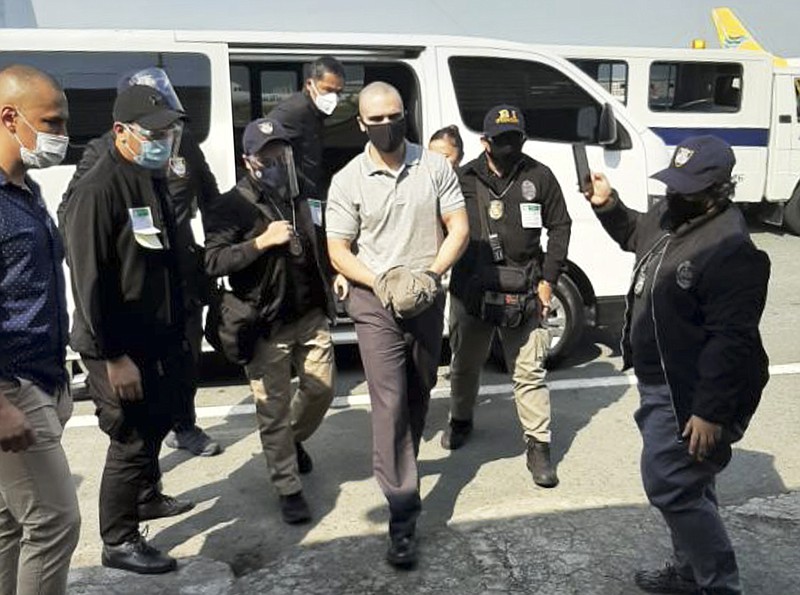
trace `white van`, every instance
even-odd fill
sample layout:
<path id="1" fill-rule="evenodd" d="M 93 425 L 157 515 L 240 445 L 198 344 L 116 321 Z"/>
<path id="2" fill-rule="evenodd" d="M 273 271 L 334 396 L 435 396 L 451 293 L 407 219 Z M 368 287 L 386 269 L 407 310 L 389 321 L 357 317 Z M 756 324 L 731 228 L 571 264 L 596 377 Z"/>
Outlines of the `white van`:
<path id="1" fill-rule="evenodd" d="M 737 181 L 735 201 L 759 206 L 761 216 L 766 222 L 782 225 L 795 234 L 800 234 L 800 65 L 776 66 L 772 56 L 763 52 L 731 50 L 587 47 L 567 46 L 551 50 L 567 58 L 603 85 L 641 121 L 645 123 L 672 148 L 687 136 L 698 134 L 715 134 L 732 144 L 737 160 L 734 175 Z"/>
<path id="2" fill-rule="evenodd" d="M 530 140 L 524 150 L 548 165 L 559 179 L 574 223 L 567 270 L 558 286 L 551 322 L 555 332 L 553 356 L 561 355 L 576 342 L 585 325 L 619 319 L 633 259 L 621 251 L 603 231 L 578 189 L 571 144 L 586 143 L 590 166 L 607 172 L 629 205 L 643 210 L 664 187 L 647 176 L 666 165 L 669 156 L 662 141 L 637 121 L 598 84 L 573 65 L 547 51 L 520 44 L 494 40 L 429 36 L 247 32 L 51 30 L 0 30 L 0 64 L 31 63 L 57 77 L 69 97 L 71 146 L 64 165 L 32 174 L 42 186 L 49 207 L 54 211 L 86 143 L 109 129 L 117 80 L 124 72 L 155 65 L 166 69 L 191 119 L 191 126 L 223 191 L 235 184 L 243 129 L 249 121 L 269 111 L 274 104 L 303 85 L 303 65 L 322 54 L 336 55 L 345 65 L 347 77 L 343 100 L 326 123 L 324 156 L 330 175 L 363 149 L 366 139 L 355 122 L 357 94 L 366 83 L 377 80 L 388 81 L 401 91 L 407 112 L 409 139 L 425 144 L 432 133 L 444 125 L 457 124 L 463 133 L 467 160 L 479 155 L 482 120 L 489 108 L 500 103 L 515 103 L 524 111 Z M 346 328 L 336 332 L 337 341 L 356 341 Z"/>

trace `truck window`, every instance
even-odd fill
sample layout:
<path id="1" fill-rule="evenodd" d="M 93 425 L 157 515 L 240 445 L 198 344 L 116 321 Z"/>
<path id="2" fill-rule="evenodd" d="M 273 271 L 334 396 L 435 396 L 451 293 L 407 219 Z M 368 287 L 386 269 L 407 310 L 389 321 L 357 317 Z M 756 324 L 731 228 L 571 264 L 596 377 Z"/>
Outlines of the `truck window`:
<path id="1" fill-rule="evenodd" d="M 624 61 L 615 61 L 595 59 L 570 59 L 571 62 L 595 80 L 602 86 L 613 96 L 624 104 L 627 103 L 628 69 L 628 64 Z"/>
<path id="2" fill-rule="evenodd" d="M 166 71 L 181 101 L 191 120 L 193 134 L 201 141 L 205 139 L 209 131 L 211 100 L 210 83 L 211 77 L 210 64 L 206 56 L 200 54 L 180 53 L 127 52 L 10 52 L 3 51 L 0 55 L 0 68 L 13 64 L 27 64 L 43 70 L 53 76 L 63 87 L 69 103 L 70 119 L 68 125 L 70 143 L 64 164 L 77 164 L 87 143 L 109 131 L 112 125 L 112 109 L 116 94 L 118 81 L 122 76 L 147 67 L 158 66 Z"/>
<path id="3" fill-rule="evenodd" d="M 652 111 L 703 112 L 730 113 L 738 112 L 741 106 L 742 80 L 742 64 L 698 62 L 654 62 L 650 68 L 648 107 Z"/>
<path id="4" fill-rule="evenodd" d="M 515 105 L 524 112 L 528 138 L 566 142 L 583 142 L 596 145 L 601 106 L 582 88 L 560 71 L 541 63 L 513 59 L 459 56 L 449 58 L 449 65 L 462 122 L 472 131 L 482 133 L 484 116 L 491 107 L 504 103 Z"/>
<path id="5" fill-rule="evenodd" d="M 395 85 L 403 98 L 408 126 L 407 138 L 413 142 L 419 142 L 421 129 L 419 89 L 415 76 L 409 67 L 400 62 L 343 62 L 345 70 L 345 86 L 336 109 L 332 115 L 325 119 L 324 146 L 323 158 L 330 177 L 363 150 L 368 138 L 360 131 L 356 118 L 358 111 L 358 94 L 365 85 L 375 81 L 383 81 Z M 241 138 L 243 130 L 249 121 L 267 115 L 275 105 L 293 93 L 302 90 L 307 76 L 307 61 L 284 61 L 264 62 L 248 60 L 239 62 L 233 59 L 230 70 L 232 90 L 238 90 L 239 95 L 233 92 L 234 130 L 234 141 L 237 156 L 241 154 Z"/>

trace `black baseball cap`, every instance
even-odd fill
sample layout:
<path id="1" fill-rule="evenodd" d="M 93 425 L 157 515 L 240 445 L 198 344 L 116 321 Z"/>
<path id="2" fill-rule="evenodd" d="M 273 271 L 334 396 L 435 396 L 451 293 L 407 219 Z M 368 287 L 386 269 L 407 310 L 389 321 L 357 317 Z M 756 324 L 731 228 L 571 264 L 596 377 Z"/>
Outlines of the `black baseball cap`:
<path id="1" fill-rule="evenodd" d="M 254 155 L 269 143 L 276 141 L 290 142 L 290 136 L 281 123 L 276 120 L 268 118 L 260 118 L 249 123 L 245 129 L 243 134 L 242 141 L 243 150 L 246 155 Z"/>
<path id="2" fill-rule="evenodd" d="M 134 85 L 120 93 L 116 98 L 113 109 L 113 117 L 116 122 L 127 123 L 135 123 L 148 130 L 161 130 L 186 117 L 184 112 L 171 109 L 164 97 L 152 87 L 141 85 Z"/>
<path id="3" fill-rule="evenodd" d="M 484 118 L 483 127 L 484 137 L 491 138 L 497 136 L 505 132 L 514 131 L 526 134 L 524 117 L 521 110 L 515 106 L 506 104 L 502 104 L 491 108 Z"/>
<path id="4" fill-rule="evenodd" d="M 654 174 L 651 177 L 665 183 L 668 188 L 682 194 L 691 194 L 700 192 L 717 183 L 729 181 L 736 161 L 734 154 L 729 144 L 718 137 L 711 135 L 688 137 L 677 146 L 669 166 L 665 169 Z"/>

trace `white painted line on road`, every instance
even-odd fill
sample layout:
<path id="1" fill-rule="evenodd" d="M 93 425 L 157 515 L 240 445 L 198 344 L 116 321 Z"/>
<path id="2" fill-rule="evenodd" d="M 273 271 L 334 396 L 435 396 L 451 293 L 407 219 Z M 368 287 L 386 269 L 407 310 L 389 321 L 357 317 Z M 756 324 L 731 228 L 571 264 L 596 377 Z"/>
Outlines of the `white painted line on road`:
<path id="1" fill-rule="evenodd" d="M 575 390 L 612 387 L 617 386 L 632 386 L 636 384 L 636 377 L 630 373 L 616 376 L 555 380 L 547 382 L 551 391 Z M 199 407 L 196 412 L 198 418 L 221 418 L 242 415 L 252 415 L 255 411 L 255 406 L 251 404 L 242 405 Z M 369 393 L 363 394 L 347 395 L 335 397 L 331 406 L 333 408 L 342 408 L 354 406 L 364 406 L 370 404 Z M 483 385 L 478 392 L 481 396 L 509 394 L 513 391 L 510 383 L 492 385 Z M 800 374 L 800 363 L 770 366 L 770 376 L 795 375 Z M 97 418 L 92 415 L 74 416 L 67 424 L 66 428 L 92 427 L 97 425 Z M 432 391 L 431 398 L 439 399 L 449 397 L 449 387 L 436 388 Z"/>

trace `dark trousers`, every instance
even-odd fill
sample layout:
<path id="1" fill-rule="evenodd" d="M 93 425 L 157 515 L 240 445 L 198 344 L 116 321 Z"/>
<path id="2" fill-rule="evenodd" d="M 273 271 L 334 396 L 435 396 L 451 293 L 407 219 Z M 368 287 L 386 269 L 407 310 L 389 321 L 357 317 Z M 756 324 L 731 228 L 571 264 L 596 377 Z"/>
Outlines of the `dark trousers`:
<path id="1" fill-rule="evenodd" d="M 115 396 L 109 381 L 105 361 L 83 357 L 88 373 L 89 389 L 96 408 L 99 426 L 110 438 L 100 489 L 99 505 L 100 533 L 104 543 L 114 545 L 130 539 L 137 533 L 139 521 L 137 510 L 140 495 L 158 483 L 160 476 L 158 458 L 162 441 L 174 423 L 180 388 L 186 381 L 186 375 L 192 373 L 192 359 L 186 342 L 180 342 L 163 357 L 132 357 L 140 370 L 145 398 L 137 402 L 121 401 Z"/>
<path id="2" fill-rule="evenodd" d="M 176 432 L 189 430 L 195 427 L 196 421 L 195 399 L 198 383 L 198 369 L 202 346 L 203 332 L 202 306 L 197 308 L 191 308 L 186 310 L 186 324 L 185 335 L 188 342 L 193 362 L 191 369 L 187 372 L 179 394 L 179 400 L 175 414 L 175 420 L 173 428 Z"/>
<path id="3" fill-rule="evenodd" d="M 413 534 L 421 508 L 418 473 L 416 460 L 423 431 L 431 392 L 436 383 L 442 340 L 444 295 L 440 296 L 436 303 L 415 318 L 405 320 L 395 318 L 370 290 L 355 286 L 350 291 L 348 312 L 354 322 L 371 399 L 373 440 L 373 467 L 375 476 L 388 501 L 390 512 L 390 536 Z"/>
<path id="4" fill-rule="evenodd" d="M 662 514 L 670 530 L 677 570 L 686 578 L 695 580 L 700 587 L 722 593 L 733 595 L 741 593 L 741 587 L 735 554 L 719 513 L 715 491 L 715 477 L 729 462 L 731 454 L 730 445 L 725 443 L 720 444 L 710 458 L 700 462 L 693 460 L 688 453 L 688 442 L 678 440 L 678 431 L 670 397 L 669 388 L 665 385 L 645 385 L 639 384 L 641 402 L 635 418 L 643 439 L 641 470 L 644 488 L 649 500 Z"/>

